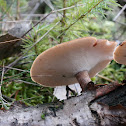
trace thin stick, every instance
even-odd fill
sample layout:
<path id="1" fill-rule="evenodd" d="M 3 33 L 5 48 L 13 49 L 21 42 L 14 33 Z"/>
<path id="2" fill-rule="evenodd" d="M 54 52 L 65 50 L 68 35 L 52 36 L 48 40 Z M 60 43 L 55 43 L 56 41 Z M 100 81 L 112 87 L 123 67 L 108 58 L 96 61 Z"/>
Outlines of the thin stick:
<path id="1" fill-rule="evenodd" d="M 0 44 L 9 43 L 16 41 L 18 41 L 22 39 L 20 38 L 18 39 L 10 40 L 8 41 L 0 42 Z"/>
<path id="2" fill-rule="evenodd" d="M 12 80 L 12 81 L 25 83 L 28 84 L 37 86 L 41 86 L 41 85 L 34 83 L 29 82 L 22 80 Z"/>
<path id="3" fill-rule="evenodd" d="M 13 21 L 0 21 L 0 23 L 12 23 L 10 22 L 14 23 L 27 22 L 32 22 L 30 21 L 37 22 L 40 20 L 15 20 Z"/>
<path id="4" fill-rule="evenodd" d="M 0 95 L 2 98 L 1 88 L 3 81 L 5 68 L 4 69 L 4 64 L 3 62 L 3 67 L 1 79 L 0 90 Z"/>
<path id="5" fill-rule="evenodd" d="M 103 79 L 111 82 L 115 82 L 115 81 L 104 76 L 99 74 L 97 74 L 97 76 Z"/>
<path id="6" fill-rule="evenodd" d="M 113 91 L 118 87 L 123 85 L 116 82 L 113 83 L 109 84 L 98 88 L 96 91 L 95 99 L 96 98 L 98 98 L 103 96 L 111 92 L 112 91 Z"/>
<path id="7" fill-rule="evenodd" d="M 126 3 L 116 16 L 113 20 L 114 21 L 118 20 L 117 19 L 126 8 Z"/>
<path id="8" fill-rule="evenodd" d="M 7 66 L 4 66 L 4 68 L 7 68 L 19 71 L 31 73 L 29 72 L 31 71 L 25 70 L 20 69 Z"/>
<path id="9" fill-rule="evenodd" d="M 10 102 L 14 101 L 14 99 L 9 97 L 5 95 L 2 95 L 4 99 L 6 99 Z"/>
<path id="10" fill-rule="evenodd" d="M 29 13 L 31 14 L 21 14 L 22 18 L 24 16 L 37 17 L 41 17 L 46 15 L 44 14 L 35 14 L 31 13 L 33 14 Z"/>
<path id="11" fill-rule="evenodd" d="M 49 16 L 52 12 L 49 13 L 49 14 L 42 18 L 32 27 L 25 33 L 20 37 L 22 38 L 27 34 L 35 27 L 41 22 Z"/>

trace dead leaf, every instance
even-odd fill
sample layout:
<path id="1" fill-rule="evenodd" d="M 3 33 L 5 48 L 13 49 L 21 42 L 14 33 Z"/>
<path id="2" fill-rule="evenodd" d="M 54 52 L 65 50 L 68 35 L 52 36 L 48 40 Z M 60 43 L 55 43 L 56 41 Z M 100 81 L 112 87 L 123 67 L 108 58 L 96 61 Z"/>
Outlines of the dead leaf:
<path id="1" fill-rule="evenodd" d="M 20 41 L 21 43 L 20 38 L 15 37 L 9 34 L 5 34 L 5 35 L 0 36 L 0 60 L 4 59 L 5 58 L 9 57 L 19 52 L 20 52 L 20 47 L 21 49 L 20 45 Z"/>

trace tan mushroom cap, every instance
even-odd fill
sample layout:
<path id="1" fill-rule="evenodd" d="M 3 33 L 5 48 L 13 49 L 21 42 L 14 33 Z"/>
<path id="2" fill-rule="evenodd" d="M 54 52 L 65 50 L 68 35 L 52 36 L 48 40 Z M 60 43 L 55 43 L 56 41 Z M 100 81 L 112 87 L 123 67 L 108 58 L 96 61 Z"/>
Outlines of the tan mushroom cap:
<path id="1" fill-rule="evenodd" d="M 32 80 L 38 83 L 48 87 L 48 86 L 52 87 L 72 84 L 77 82 L 76 78 L 75 77 L 76 74 L 81 71 L 86 70 L 88 71 L 90 77 L 91 77 L 95 76 L 98 72 L 105 68 L 109 62 L 113 59 L 113 52 L 116 46 L 116 42 L 110 42 L 107 40 L 97 40 L 96 38 L 92 37 L 85 37 L 83 38 L 82 38 L 63 43 L 53 47 L 40 54 L 34 61 L 30 72 Z"/>
<path id="2" fill-rule="evenodd" d="M 122 44 L 117 47 L 114 53 L 114 60 L 120 64 L 122 64 L 126 65 L 126 42 L 125 40 Z"/>

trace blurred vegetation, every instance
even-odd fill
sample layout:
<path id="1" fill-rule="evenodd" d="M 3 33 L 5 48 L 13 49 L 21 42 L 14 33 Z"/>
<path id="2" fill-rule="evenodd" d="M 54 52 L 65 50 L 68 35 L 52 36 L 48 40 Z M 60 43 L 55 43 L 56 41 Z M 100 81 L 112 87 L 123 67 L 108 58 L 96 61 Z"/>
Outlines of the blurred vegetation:
<path id="1" fill-rule="evenodd" d="M 18 63 L 15 67 L 19 69 L 10 69 L 4 76 L 2 83 L 2 93 L 3 97 L 7 100 L 7 104 L 10 100 L 11 105 L 15 101 L 19 101 L 28 105 L 33 105 L 47 103 L 56 100 L 53 95 L 53 88 L 46 88 L 40 85 L 35 84 L 31 79 L 29 71 L 34 60 L 38 55 L 47 49 L 60 43 L 83 37 L 89 36 L 93 36 L 97 38 L 104 39 L 113 40 L 113 33 L 116 32 L 115 23 L 107 19 L 107 12 L 113 11 L 111 5 L 118 7 L 115 0 L 91 0 L 93 1 L 87 0 L 67 0 L 59 1 L 61 0 L 56 0 L 51 2 L 55 9 L 59 9 L 73 6 L 73 8 L 58 12 L 56 13 L 61 16 L 59 16 L 51 23 L 44 22 L 36 26 L 24 40 L 24 44 L 22 46 L 22 50 L 23 54 L 28 53 Z M 103 70 L 100 74 L 111 79 L 120 83 L 125 78 L 126 70 L 126 66 L 115 63 L 113 60 L 108 67 Z M 4 21 L 4 17 L 13 18 L 17 11 L 13 8 L 17 6 L 16 1 L 12 0 L 10 1 L 0 0 L 1 5 L 0 6 L 0 11 L 2 15 L 0 20 Z M 6 66 L 17 58 L 18 58 L 18 55 L 0 61 L 0 66 L 4 65 Z M 28 0 L 21 0 L 20 3 L 20 12 L 26 12 L 28 5 Z M 91 79 L 96 83 L 102 84 L 111 83 L 106 80 L 97 76 Z M 47 33 L 51 29 L 49 28 L 53 28 L 46 36 L 29 51 L 27 51 L 39 38 Z M 4 107 L 6 103 L 1 102 L 2 107 Z M 51 10 L 47 8 L 45 12 L 49 12 Z M 54 26 L 59 21 L 58 25 Z M 2 68 L 1 71 L 2 73 Z"/>

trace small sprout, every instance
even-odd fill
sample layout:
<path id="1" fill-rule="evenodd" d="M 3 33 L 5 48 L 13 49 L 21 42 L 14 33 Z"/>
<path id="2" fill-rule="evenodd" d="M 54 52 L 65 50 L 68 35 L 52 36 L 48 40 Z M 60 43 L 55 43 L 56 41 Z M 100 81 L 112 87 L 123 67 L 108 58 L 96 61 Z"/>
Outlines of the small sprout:
<path id="1" fill-rule="evenodd" d="M 44 121 L 45 119 L 45 114 L 43 113 L 42 112 L 41 117 Z"/>

